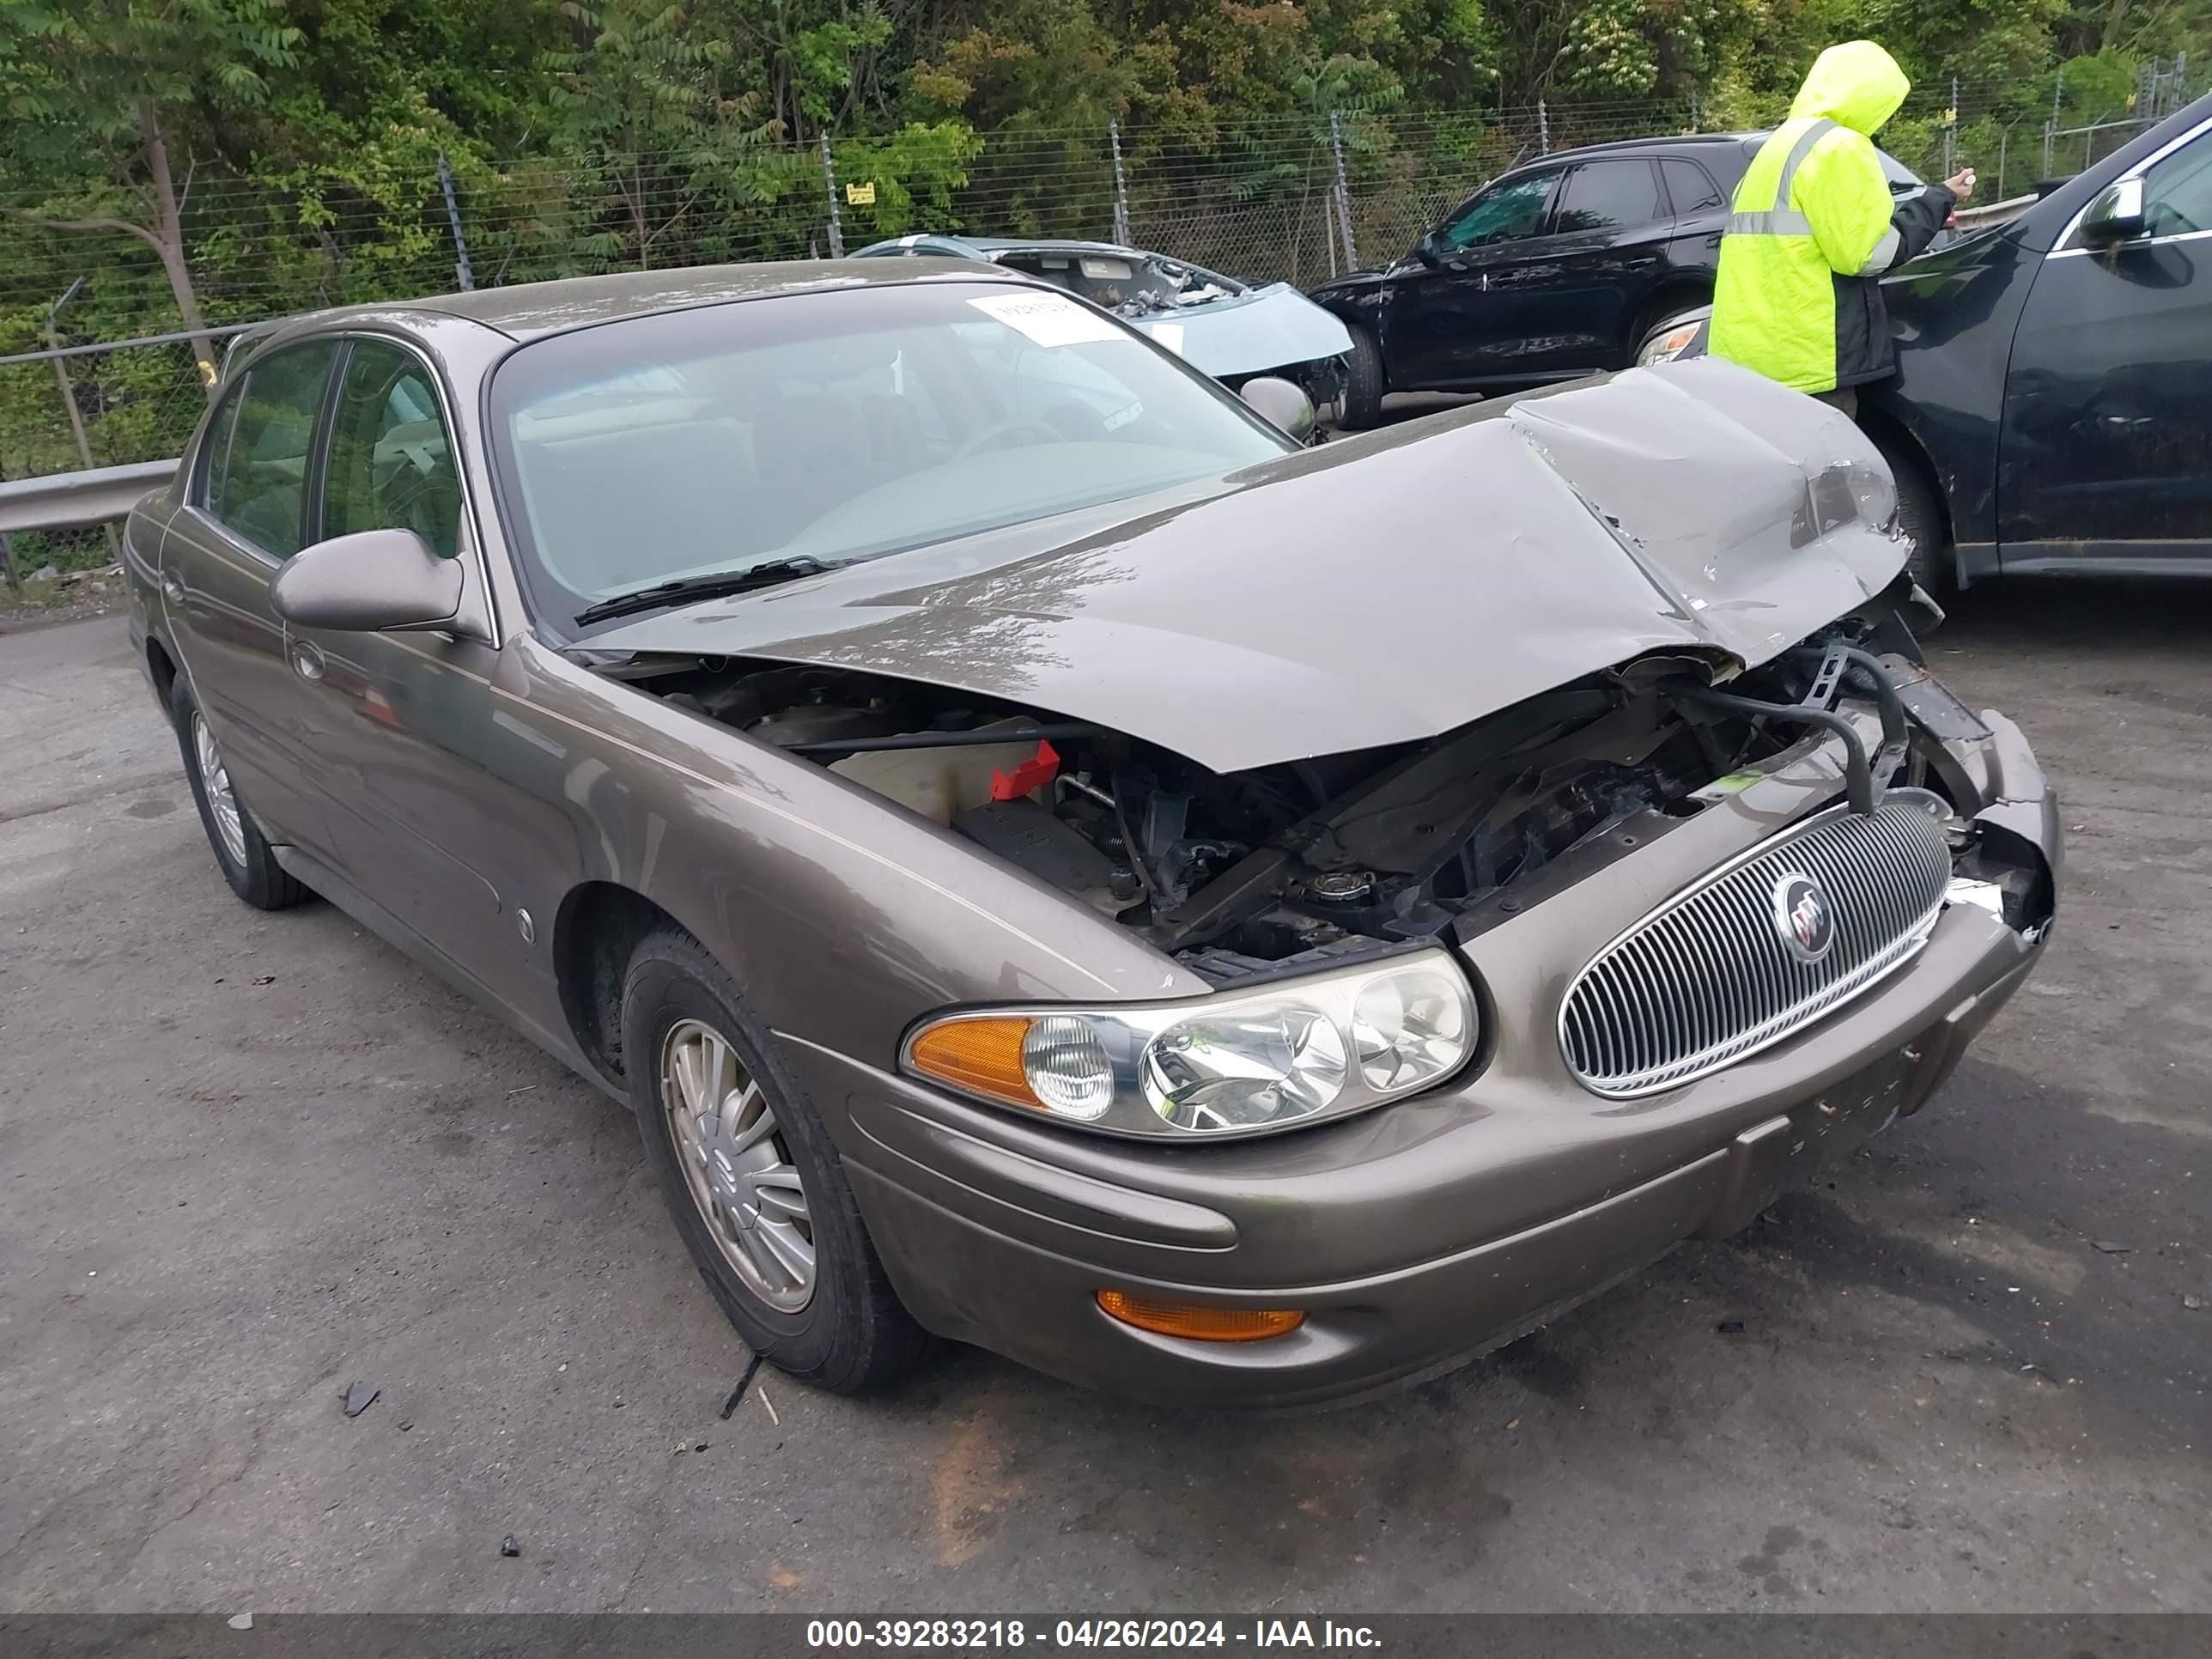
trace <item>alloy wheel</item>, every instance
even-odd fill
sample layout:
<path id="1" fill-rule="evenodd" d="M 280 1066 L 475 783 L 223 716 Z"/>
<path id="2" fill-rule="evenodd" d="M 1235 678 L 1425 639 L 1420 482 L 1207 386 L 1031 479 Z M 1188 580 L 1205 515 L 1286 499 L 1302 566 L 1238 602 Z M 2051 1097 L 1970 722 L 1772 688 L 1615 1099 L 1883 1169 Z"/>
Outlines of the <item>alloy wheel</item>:
<path id="1" fill-rule="evenodd" d="M 243 868 L 248 858 L 242 813 L 222 758 L 217 741 L 198 708 L 191 712 L 191 737 L 195 756 L 207 802 L 222 847 L 234 866 Z"/>
<path id="2" fill-rule="evenodd" d="M 672 1140 L 690 1195 L 724 1259 L 752 1293 L 775 1310 L 791 1314 L 808 1305 L 817 1279 L 816 1248 L 807 1194 L 768 1097 L 725 1036 L 701 1021 L 687 1018 L 677 1022 L 664 1042 L 659 1066 L 660 1095 Z"/>

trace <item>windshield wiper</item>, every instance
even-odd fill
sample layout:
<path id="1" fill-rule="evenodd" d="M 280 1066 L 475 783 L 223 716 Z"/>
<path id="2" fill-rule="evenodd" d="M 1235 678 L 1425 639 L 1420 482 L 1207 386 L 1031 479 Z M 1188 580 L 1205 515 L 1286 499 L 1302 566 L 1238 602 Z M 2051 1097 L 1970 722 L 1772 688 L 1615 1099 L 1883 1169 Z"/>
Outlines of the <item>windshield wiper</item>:
<path id="1" fill-rule="evenodd" d="M 575 625 L 584 626 L 603 620 L 684 602 L 741 593 L 824 572 L 835 568 L 832 564 L 806 555 L 760 563 L 744 569 L 679 578 L 613 596 L 591 605 L 575 615 Z"/>

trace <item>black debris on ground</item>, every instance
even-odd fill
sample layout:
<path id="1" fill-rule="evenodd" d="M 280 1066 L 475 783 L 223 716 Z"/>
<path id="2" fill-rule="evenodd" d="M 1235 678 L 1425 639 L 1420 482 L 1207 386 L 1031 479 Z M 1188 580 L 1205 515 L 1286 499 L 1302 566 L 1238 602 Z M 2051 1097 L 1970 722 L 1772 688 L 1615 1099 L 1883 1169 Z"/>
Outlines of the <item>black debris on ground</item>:
<path id="1" fill-rule="evenodd" d="M 760 1356 L 756 1353 L 750 1358 L 738 1383 L 726 1400 L 720 1411 L 720 1417 L 724 1420 L 728 1420 L 739 1405 L 761 1363 Z"/>
<path id="2" fill-rule="evenodd" d="M 520 1556 L 520 1551 L 519 1541 L 514 1534 L 508 1534 L 502 1539 L 500 1547 L 500 1554 L 504 1558 L 515 1558 Z"/>

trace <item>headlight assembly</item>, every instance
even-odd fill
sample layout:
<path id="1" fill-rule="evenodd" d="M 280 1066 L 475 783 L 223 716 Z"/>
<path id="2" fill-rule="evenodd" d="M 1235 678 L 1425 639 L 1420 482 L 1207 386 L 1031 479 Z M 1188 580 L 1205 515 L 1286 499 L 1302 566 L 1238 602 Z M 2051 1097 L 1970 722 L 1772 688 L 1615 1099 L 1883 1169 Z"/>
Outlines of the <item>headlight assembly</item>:
<path id="1" fill-rule="evenodd" d="M 1171 1138 L 1257 1134 L 1358 1111 L 1432 1087 L 1462 1068 L 1476 1050 L 1480 1032 L 1476 1000 L 1467 976 L 1443 951 L 1428 951 L 1173 1003 L 976 1010 L 927 1020 L 908 1036 L 901 1057 L 904 1071 L 970 1096 L 1108 1133 Z"/>

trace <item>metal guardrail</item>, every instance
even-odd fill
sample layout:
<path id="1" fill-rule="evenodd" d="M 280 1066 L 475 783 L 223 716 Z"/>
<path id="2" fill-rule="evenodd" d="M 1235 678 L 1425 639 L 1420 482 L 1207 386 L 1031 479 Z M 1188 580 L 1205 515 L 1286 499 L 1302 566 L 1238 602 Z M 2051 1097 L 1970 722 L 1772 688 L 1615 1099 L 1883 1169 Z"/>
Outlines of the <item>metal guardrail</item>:
<path id="1" fill-rule="evenodd" d="M 64 530 L 101 525 L 124 517 L 140 498 L 167 483 L 175 475 L 178 460 L 168 459 L 0 482 L 0 534 L 37 530 Z"/>
<path id="2" fill-rule="evenodd" d="M 2032 193 L 1978 206 L 1958 210 L 1954 216 L 1960 229 L 1976 228 L 2008 222 L 2034 204 L 2040 198 Z"/>

